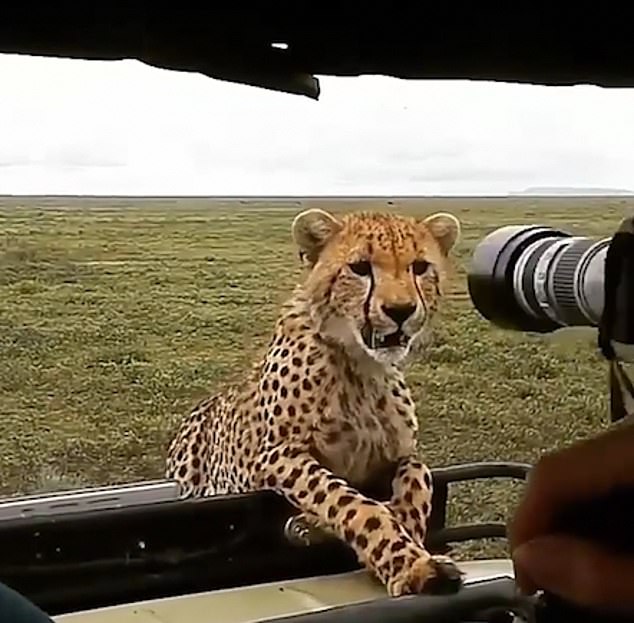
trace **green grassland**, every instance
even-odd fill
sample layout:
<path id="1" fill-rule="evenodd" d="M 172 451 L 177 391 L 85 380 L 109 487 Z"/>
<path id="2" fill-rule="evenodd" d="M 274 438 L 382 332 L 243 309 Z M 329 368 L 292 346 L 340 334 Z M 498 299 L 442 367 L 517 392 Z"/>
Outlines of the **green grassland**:
<path id="1" fill-rule="evenodd" d="M 243 369 L 263 350 L 279 306 L 302 273 L 290 236 L 290 220 L 303 207 L 318 206 L 337 211 L 384 208 L 422 215 L 438 210 L 453 211 L 462 221 L 464 230 L 448 299 L 428 354 L 408 371 L 421 422 L 420 446 L 432 467 L 473 460 L 534 460 L 541 452 L 597 430 L 607 422 L 607 382 L 605 366 L 594 348 L 594 334 L 583 333 L 557 340 L 502 331 L 483 320 L 472 307 L 466 290 L 465 269 L 474 246 L 486 233 L 503 224 L 540 222 L 590 236 L 610 235 L 634 205 L 634 200 L 617 198 L 543 199 L 524 198 L 395 200 L 389 207 L 385 200 L 231 200 L 24 199 L 0 199 L 0 494 L 4 495 L 161 477 L 166 443 L 178 419 L 197 400 Z M 517 497 L 518 490 L 504 484 L 456 486 L 451 514 L 452 520 L 503 520 Z"/>

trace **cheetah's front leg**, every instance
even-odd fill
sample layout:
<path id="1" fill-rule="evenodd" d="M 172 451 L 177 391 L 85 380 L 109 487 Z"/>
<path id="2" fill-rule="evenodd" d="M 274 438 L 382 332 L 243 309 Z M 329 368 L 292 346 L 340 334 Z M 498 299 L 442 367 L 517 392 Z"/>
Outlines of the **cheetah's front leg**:
<path id="1" fill-rule="evenodd" d="M 271 449 L 261 456 L 254 466 L 256 485 L 260 488 L 274 489 L 302 511 L 316 517 L 324 528 L 332 532 L 352 547 L 362 564 L 369 568 L 386 587 L 389 594 L 394 596 L 421 592 L 425 589 L 456 590 L 461 584 L 461 575 L 454 563 L 444 557 L 439 559 L 430 555 L 422 546 L 413 539 L 385 505 L 364 496 L 315 460 L 304 448 L 288 445 Z"/>
<path id="2" fill-rule="evenodd" d="M 421 546 L 424 542 L 427 529 L 427 522 L 431 513 L 432 493 L 432 479 L 430 470 L 416 456 L 412 455 L 401 459 L 398 464 L 392 483 L 392 496 L 388 505 L 398 520 Z"/>
<path id="3" fill-rule="evenodd" d="M 432 494 L 433 492 L 431 471 L 413 454 L 403 458 L 398 462 L 392 484 L 392 495 L 390 500 L 385 503 L 387 507 L 419 545 L 424 546 L 427 529 L 427 523 L 431 513 Z M 301 513 L 292 518 L 295 539 L 307 545 L 322 542 L 328 535 L 320 526 L 318 518 L 308 513 Z"/>

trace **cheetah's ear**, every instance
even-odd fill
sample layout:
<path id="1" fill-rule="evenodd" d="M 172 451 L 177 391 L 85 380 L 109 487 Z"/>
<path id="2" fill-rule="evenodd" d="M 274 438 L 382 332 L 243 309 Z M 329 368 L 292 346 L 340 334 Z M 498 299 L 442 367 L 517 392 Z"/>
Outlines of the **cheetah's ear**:
<path id="1" fill-rule="evenodd" d="M 299 249 L 300 258 L 305 258 L 311 266 L 316 263 L 319 255 L 330 238 L 341 229 L 342 225 L 334 216 L 320 209 L 309 209 L 298 214 L 293 221 L 291 229 L 293 238 Z"/>
<path id="2" fill-rule="evenodd" d="M 458 242 L 461 234 L 461 226 L 459 221 L 454 215 L 447 213 L 437 213 L 425 218 L 422 222 L 427 228 L 438 242 L 444 255 L 448 255 Z"/>

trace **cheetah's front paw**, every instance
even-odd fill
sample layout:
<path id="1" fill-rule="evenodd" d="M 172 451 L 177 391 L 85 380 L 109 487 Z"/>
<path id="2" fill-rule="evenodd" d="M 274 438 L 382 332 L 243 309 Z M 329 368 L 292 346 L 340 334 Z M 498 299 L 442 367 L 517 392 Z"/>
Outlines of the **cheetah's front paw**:
<path id="1" fill-rule="evenodd" d="M 390 596 L 395 597 L 408 594 L 428 593 L 435 594 L 448 594 L 457 592 L 462 585 L 463 574 L 452 560 L 446 556 L 427 556 L 418 557 L 411 565 L 405 567 L 387 582 L 387 589 Z"/>

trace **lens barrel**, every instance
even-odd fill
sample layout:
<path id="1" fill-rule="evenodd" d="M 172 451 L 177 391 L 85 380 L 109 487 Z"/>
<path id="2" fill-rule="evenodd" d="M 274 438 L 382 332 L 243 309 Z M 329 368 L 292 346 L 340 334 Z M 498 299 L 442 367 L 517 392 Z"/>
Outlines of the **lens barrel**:
<path id="1" fill-rule="evenodd" d="M 502 328 L 533 332 L 546 333 L 567 326 L 597 326 L 602 313 L 605 256 L 610 239 L 597 240 L 585 237 L 576 237 L 563 231 L 540 225 L 502 227 L 489 234 L 476 246 L 468 273 L 468 289 L 476 309 L 489 321 Z"/>

